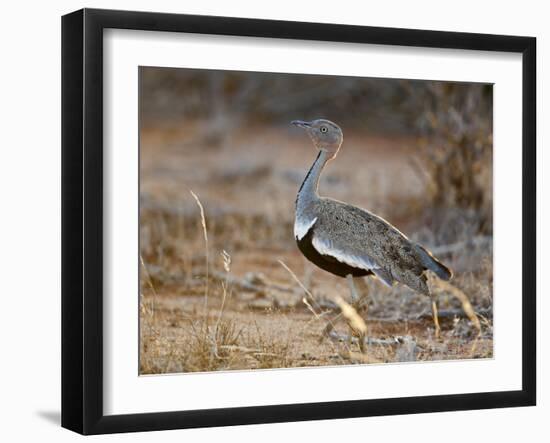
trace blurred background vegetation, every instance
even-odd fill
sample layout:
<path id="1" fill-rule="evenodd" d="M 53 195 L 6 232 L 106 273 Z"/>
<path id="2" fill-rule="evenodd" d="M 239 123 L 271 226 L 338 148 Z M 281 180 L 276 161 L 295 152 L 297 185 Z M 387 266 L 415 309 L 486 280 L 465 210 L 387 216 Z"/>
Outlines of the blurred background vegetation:
<path id="1" fill-rule="evenodd" d="M 474 230 L 490 234 L 492 229 L 492 187 L 485 184 L 492 179 L 492 85 L 486 84 L 327 76 L 179 69 L 146 68 L 141 70 L 141 119 L 148 125 L 168 121 L 183 122 L 191 120 L 204 121 L 200 143 L 214 148 L 226 146 L 232 134 L 244 126 L 263 125 L 285 125 L 294 118 L 311 119 L 322 117 L 332 118 L 348 131 L 358 129 L 369 133 L 414 136 L 417 140 L 418 150 L 413 157 L 414 167 L 425 180 L 430 202 L 433 206 L 445 208 L 458 208 L 475 212 Z"/>

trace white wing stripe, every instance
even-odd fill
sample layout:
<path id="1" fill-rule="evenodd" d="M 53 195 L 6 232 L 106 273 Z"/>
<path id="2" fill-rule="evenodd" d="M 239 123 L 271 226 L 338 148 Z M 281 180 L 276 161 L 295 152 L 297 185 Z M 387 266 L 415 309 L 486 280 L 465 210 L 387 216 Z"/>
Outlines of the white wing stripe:
<path id="1" fill-rule="evenodd" d="M 368 270 L 379 268 L 378 265 L 367 257 L 350 254 L 335 248 L 330 240 L 322 240 L 314 236 L 312 243 L 313 247 L 321 254 L 330 256 L 341 262 L 357 268 Z"/>

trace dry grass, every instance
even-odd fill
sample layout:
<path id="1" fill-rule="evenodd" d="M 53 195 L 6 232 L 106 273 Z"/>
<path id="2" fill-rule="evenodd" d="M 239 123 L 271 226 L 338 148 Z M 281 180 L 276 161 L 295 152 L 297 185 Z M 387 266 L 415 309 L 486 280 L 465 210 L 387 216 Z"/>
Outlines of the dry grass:
<path id="1" fill-rule="evenodd" d="M 347 135 L 342 154 L 330 165 L 322 184 L 322 193 L 371 209 L 388 219 L 412 237 L 437 251 L 437 255 L 456 272 L 451 286 L 437 289 L 442 329 L 441 340 L 435 340 L 429 300 L 401 285 L 388 289 L 373 278 L 364 283 L 369 293 L 367 310 L 350 306 L 346 282 L 315 268 L 301 256 L 292 238 L 293 204 L 298 185 L 315 154 L 302 138 L 289 137 L 282 128 L 267 128 L 234 135 L 228 150 L 196 146 L 178 147 L 184 129 L 173 127 L 142 130 L 140 242 L 141 247 L 140 374 L 334 365 L 492 357 L 492 238 L 477 230 L 475 217 L 457 208 L 434 208 L 423 182 L 407 159 L 417 146 L 415 139 Z M 330 338 L 320 341 L 329 319 L 342 310 L 347 321 L 336 321 Z M 360 352 L 366 310 L 367 352 Z M 352 335 L 347 323 L 356 325 Z"/>

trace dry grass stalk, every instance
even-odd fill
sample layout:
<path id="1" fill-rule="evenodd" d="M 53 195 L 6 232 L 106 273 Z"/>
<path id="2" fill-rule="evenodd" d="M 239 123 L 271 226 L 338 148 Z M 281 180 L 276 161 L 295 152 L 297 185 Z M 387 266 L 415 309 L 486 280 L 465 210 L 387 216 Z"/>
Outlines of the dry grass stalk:
<path id="1" fill-rule="evenodd" d="M 361 316 L 357 312 L 354 306 L 351 305 L 346 302 L 340 297 L 336 296 L 334 300 L 339 307 L 341 311 L 341 315 L 344 317 L 352 332 L 358 336 L 358 341 L 359 347 L 362 353 L 366 352 L 365 351 L 365 339 L 367 335 L 367 327 L 365 322 Z"/>
<path id="2" fill-rule="evenodd" d="M 151 310 L 150 315 L 151 313 L 151 317 L 153 317 L 155 313 L 155 304 L 157 296 L 157 294 L 150 275 L 146 265 L 141 254 L 140 255 L 140 261 L 145 273 L 147 281 L 147 283 L 153 295 Z M 141 292 L 140 295 L 142 295 Z M 142 307 L 145 308 L 145 306 Z"/>
<path id="3" fill-rule="evenodd" d="M 219 325 L 223 315 L 225 307 L 228 289 L 228 279 L 230 271 L 231 257 L 224 249 L 221 254 L 223 261 L 223 265 L 226 272 L 226 280 L 222 284 L 222 302 L 219 313 L 215 328 L 215 333 L 217 337 Z"/>
<path id="4" fill-rule="evenodd" d="M 278 261 L 293 278 L 297 283 L 304 291 L 310 298 L 311 300 L 315 300 L 312 294 L 305 286 L 296 275 L 282 260 L 278 260 Z"/>
<path id="5" fill-rule="evenodd" d="M 315 318 L 320 319 L 321 317 L 315 310 L 311 304 L 310 304 L 305 296 L 304 298 L 303 296 L 302 301 L 311 313 L 312 312 L 315 317 Z"/>
<path id="6" fill-rule="evenodd" d="M 206 280 L 205 284 L 204 307 L 204 311 L 205 319 L 209 318 L 208 317 L 208 298 L 209 262 L 209 256 L 208 239 L 206 223 L 204 209 L 197 195 L 191 190 L 189 191 L 195 200 L 198 206 L 200 211 L 201 223 L 203 232 L 203 236 L 205 244 L 205 266 Z"/>
<path id="7" fill-rule="evenodd" d="M 352 306 L 345 301 L 339 296 L 335 296 L 334 300 L 341 310 L 342 314 L 348 323 L 350 327 L 353 331 L 361 336 L 365 336 L 367 332 L 367 327 L 363 319 Z"/>

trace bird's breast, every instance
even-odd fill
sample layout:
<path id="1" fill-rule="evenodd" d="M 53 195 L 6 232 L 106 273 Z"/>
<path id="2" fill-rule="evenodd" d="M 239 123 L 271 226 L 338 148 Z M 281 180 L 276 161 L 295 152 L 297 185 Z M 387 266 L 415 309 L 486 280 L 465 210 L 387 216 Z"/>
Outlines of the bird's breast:
<path id="1" fill-rule="evenodd" d="M 295 219 L 294 228 L 294 235 L 296 240 L 301 240 L 307 233 L 315 223 L 317 221 L 317 217 L 309 217 L 301 216 L 297 215 Z"/>

